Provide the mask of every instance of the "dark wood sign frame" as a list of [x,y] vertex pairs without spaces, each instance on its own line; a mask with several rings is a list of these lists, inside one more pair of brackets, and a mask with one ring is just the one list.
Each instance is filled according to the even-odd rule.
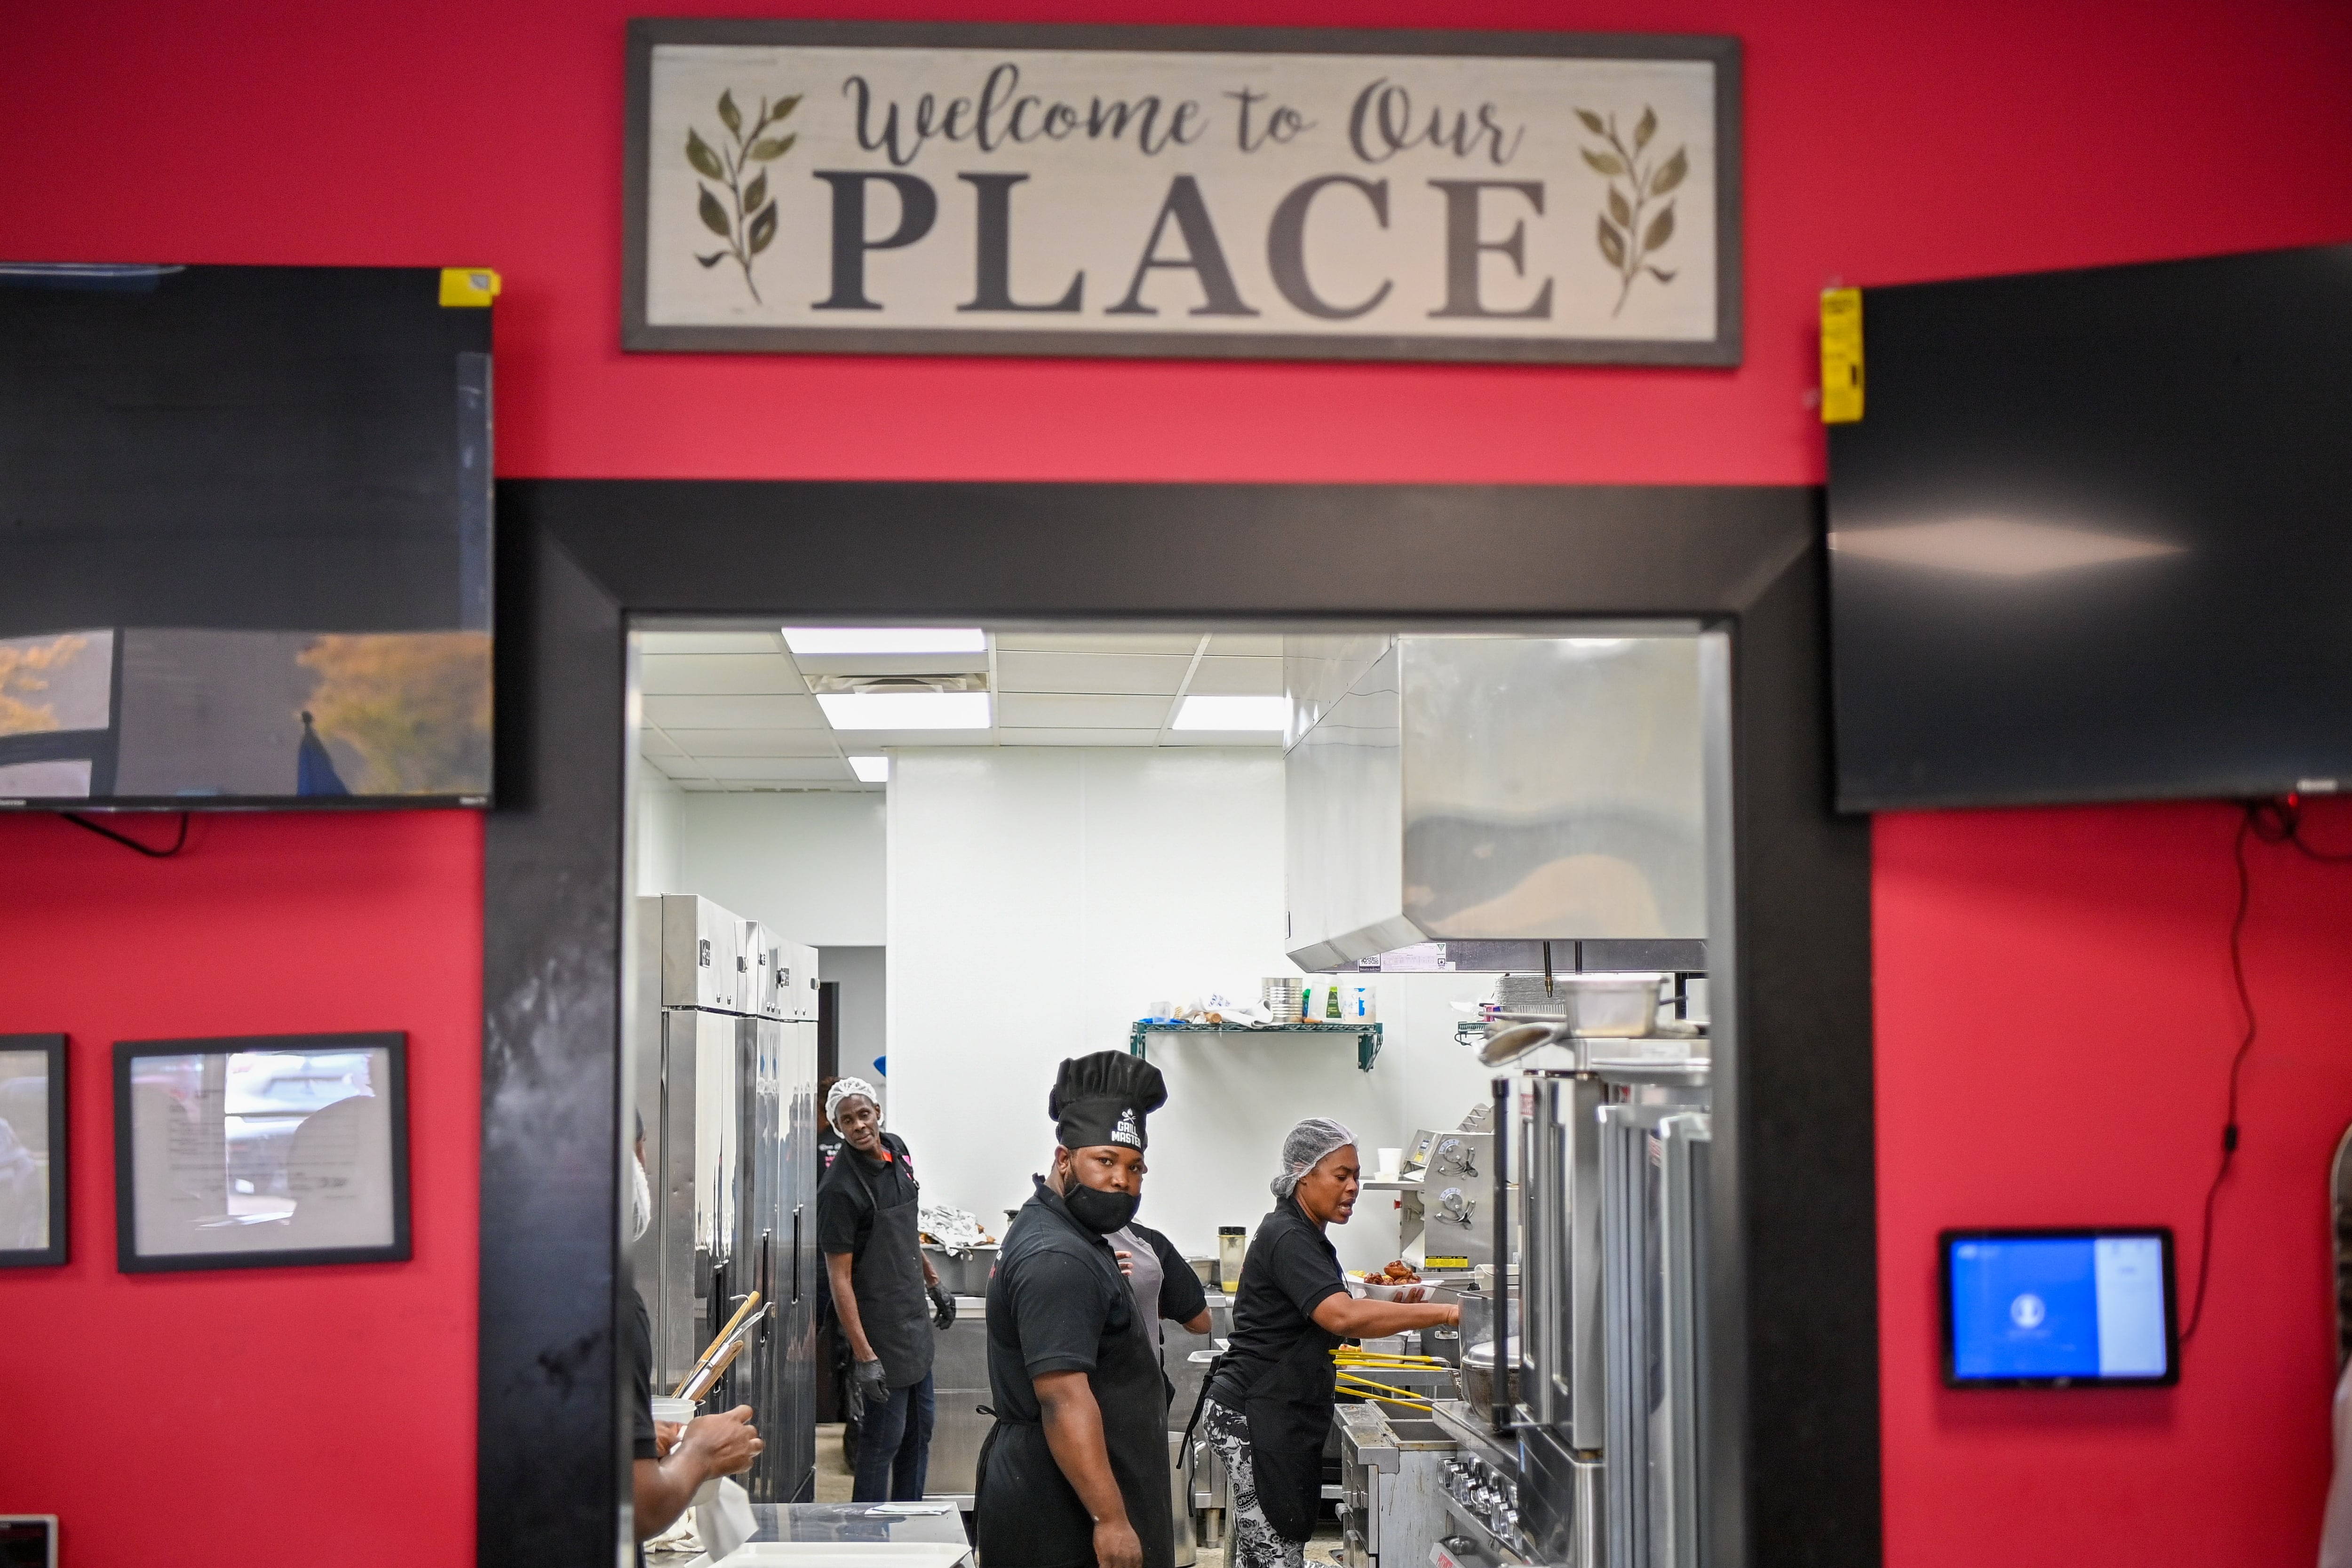
[[[1739,38],[1725,36],[1175,26],[854,22],[745,19],[638,18],[628,24],[621,343],[628,351],[1146,358],[1738,365],[1743,353],[1743,233],[1742,53]],[[660,45],[1126,51],[1479,58],[1705,60],[1714,64],[1716,332],[1712,340],[1332,335],[1277,332],[1192,333],[909,327],[827,328],[649,324],[646,318],[647,152],[653,50]]]

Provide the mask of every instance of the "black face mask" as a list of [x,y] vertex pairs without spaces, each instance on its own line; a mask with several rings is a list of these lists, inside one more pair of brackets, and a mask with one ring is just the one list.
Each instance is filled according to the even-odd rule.
[[1076,1222],[1099,1234],[1108,1234],[1125,1227],[1132,1219],[1139,1205],[1139,1198],[1134,1194],[1100,1190],[1086,1185],[1073,1178],[1064,1195],[1066,1205]]

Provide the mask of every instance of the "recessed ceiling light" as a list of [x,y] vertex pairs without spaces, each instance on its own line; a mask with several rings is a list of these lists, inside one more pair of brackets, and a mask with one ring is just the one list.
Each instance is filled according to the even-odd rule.
[[1187,695],[1171,727],[1179,731],[1283,731],[1289,717],[1289,699],[1277,695]]
[[889,775],[890,763],[887,756],[877,755],[874,756],[852,756],[847,759],[855,775],[861,783],[887,783]]
[[842,731],[987,730],[992,722],[990,694],[984,691],[926,691],[819,693],[816,699],[833,729]]
[[985,652],[986,636],[982,628],[904,627],[786,627],[781,628],[790,648],[796,655],[821,656],[864,655],[961,654]]

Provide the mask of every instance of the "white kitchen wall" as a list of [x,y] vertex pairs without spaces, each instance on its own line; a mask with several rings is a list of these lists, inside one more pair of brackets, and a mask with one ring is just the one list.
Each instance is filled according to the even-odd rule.
[[885,809],[881,795],[870,792],[687,792],[679,796],[675,886],[664,890],[694,893],[712,899],[740,917],[759,920],[789,941],[817,947],[880,945],[885,940]]
[[820,980],[840,984],[836,1063],[841,1075],[874,1079],[874,1059],[886,1055],[887,950],[879,946],[828,946],[819,950]]
[[644,896],[688,890],[677,885],[681,804],[687,797],[675,783],[641,758],[636,764],[636,820],[635,827],[635,894]]
[[[891,1123],[914,1150],[929,1198],[972,1210],[994,1231],[1051,1159],[1045,1098],[1061,1058],[1127,1047],[1130,1024],[1156,999],[1223,992],[1254,1000],[1261,976],[1297,973],[1284,955],[1282,761],[1273,750],[1009,748],[900,751],[888,794],[888,1020]],[[1265,1210],[1281,1137],[1302,1116],[1333,1116],[1357,1131],[1364,1150],[1403,1145],[1416,1126],[1454,1126],[1488,1077],[1452,1038],[1454,1001],[1483,994],[1486,976],[1381,976],[1378,982],[1387,1044],[1372,1073],[1358,1072],[1350,1037],[1228,1035],[1155,1040],[1150,1053],[1168,1079],[1171,1103],[1154,1117],[1143,1217],[1194,1255],[1211,1251],[1219,1224],[1254,1226]],[[1372,1266],[1395,1255],[1394,1200],[1369,1194],[1356,1223],[1333,1236],[1349,1267]]]

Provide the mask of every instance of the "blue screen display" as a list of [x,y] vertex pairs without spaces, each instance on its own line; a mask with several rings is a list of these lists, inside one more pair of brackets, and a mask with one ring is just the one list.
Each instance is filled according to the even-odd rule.
[[1953,1373],[1955,1380],[2037,1378],[2161,1378],[2170,1372],[2166,1306],[2165,1248],[2160,1234],[2130,1233],[2104,1236],[1948,1238]]

